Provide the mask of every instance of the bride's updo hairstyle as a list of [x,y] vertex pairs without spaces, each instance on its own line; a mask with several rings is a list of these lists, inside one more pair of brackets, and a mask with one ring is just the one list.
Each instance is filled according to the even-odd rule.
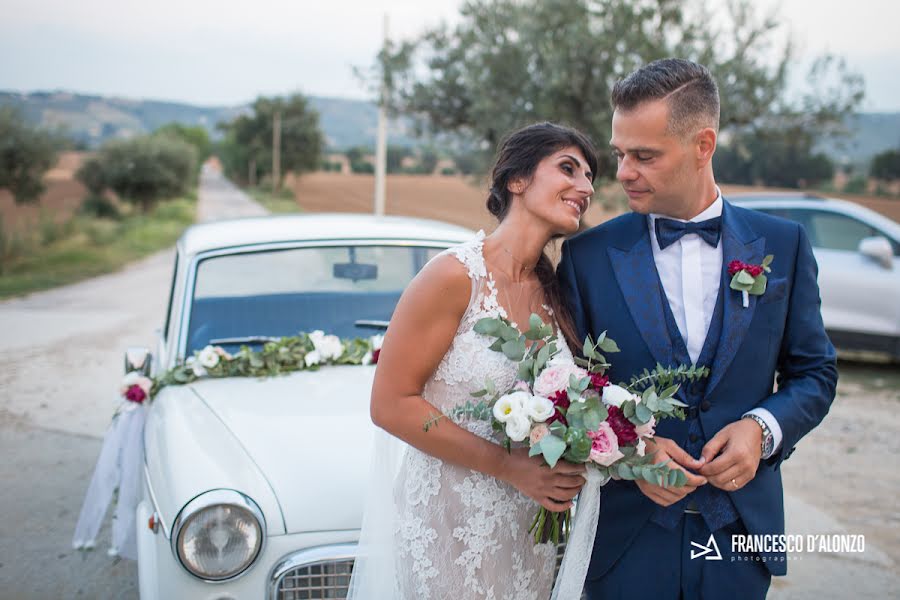
[[[508,213],[514,198],[509,189],[510,182],[521,180],[530,183],[539,163],[545,158],[567,147],[578,147],[586,160],[593,178],[598,170],[596,149],[586,135],[574,129],[547,122],[543,122],[524,127],[509,134],[501,144],[491,174],[491,186],[486,205],[489,212],[501,223]],[[552,262],[544,251],[534,269],[545,294],[548,305],[553,311],[562,332],[573,349],[581,348],[570,313],[563,298]]]

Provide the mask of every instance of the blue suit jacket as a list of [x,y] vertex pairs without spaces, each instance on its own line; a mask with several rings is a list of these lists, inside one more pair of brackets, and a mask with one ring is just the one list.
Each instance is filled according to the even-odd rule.
[[[835,353],[822,324],[816,262],[803,228],[793,222],[731,205],[726,201],[723,208],[723,270],[721,284],[725,289],[723,328],[704,396],[711,406],[699,416],[706,439],[756,406],[768,409],[777,420],[784,435],[777,455],[761,463],[754,479],[731,495],[746,529],[752,534],[784,534],[783,491],[779,466],[793,451],[796,443],[824,418],[834,397],[837,378]],[[661,288],[652,253],[647,216],[629,212],[564,242],[558,274],[580,338],[607,331],[623,351],[607,357],[612,364],[609,374],[613,382],[626,381],[647,367],[675,365],[665,320]],[[630,481],[611,481],[603,490],[597,534],[588,580],[604,576],[657,507]],[[744,309],[740,292],[729,289],[728,262],[735,260],[758,265],[768,253],[774,255],[764,295],[750,297],[749,307]],[[657,435],[670,438],[683,447],[687,444],[688,422],[669,418],[657,427]],[[783,554],[770,554],[766,565],[774,576],[787,573]],[[776,371],[778,388],[773,394]]]

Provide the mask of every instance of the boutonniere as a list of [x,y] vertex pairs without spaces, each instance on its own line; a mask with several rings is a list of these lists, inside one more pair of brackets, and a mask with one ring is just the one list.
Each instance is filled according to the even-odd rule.
[[730,288],[742,292],[742,297],[743,307],[749,307],[749,294],[758,296],[762,295],[766,290],[767,278],[764,273],[771,272],[770,265],[774,257],[773,255],[767,255],[759,265],[746,264],[738,260],[731,261],[728,266],[728,272],[732,277]]

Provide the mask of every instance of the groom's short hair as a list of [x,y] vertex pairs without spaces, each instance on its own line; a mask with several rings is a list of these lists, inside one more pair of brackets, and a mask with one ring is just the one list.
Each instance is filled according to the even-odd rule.
[[616,83],[611,94],[612,109],[630,110],[647,101],[666,99],[670,110],[669,121],[669,131],[680,137],[691,135],[701,128],[710,127],[718,131],[720,110],[720,103],[717,85],[706,67],[688,60],[675,58],[667,58],[652,62],[638,69]]

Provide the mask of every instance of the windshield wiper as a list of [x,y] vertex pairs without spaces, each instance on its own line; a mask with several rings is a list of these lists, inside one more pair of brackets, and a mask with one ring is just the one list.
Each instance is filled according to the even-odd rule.
[[386,330],[389,325],[389,321],[381,320],[355,320],[354,325],[358,327],[377,329],[382,329]]
[[243,337],[219,338],[210,340],[209,344],[213,345],[230,344],[261,344],[280,341],[281,337],[263,336],[245,336]]

